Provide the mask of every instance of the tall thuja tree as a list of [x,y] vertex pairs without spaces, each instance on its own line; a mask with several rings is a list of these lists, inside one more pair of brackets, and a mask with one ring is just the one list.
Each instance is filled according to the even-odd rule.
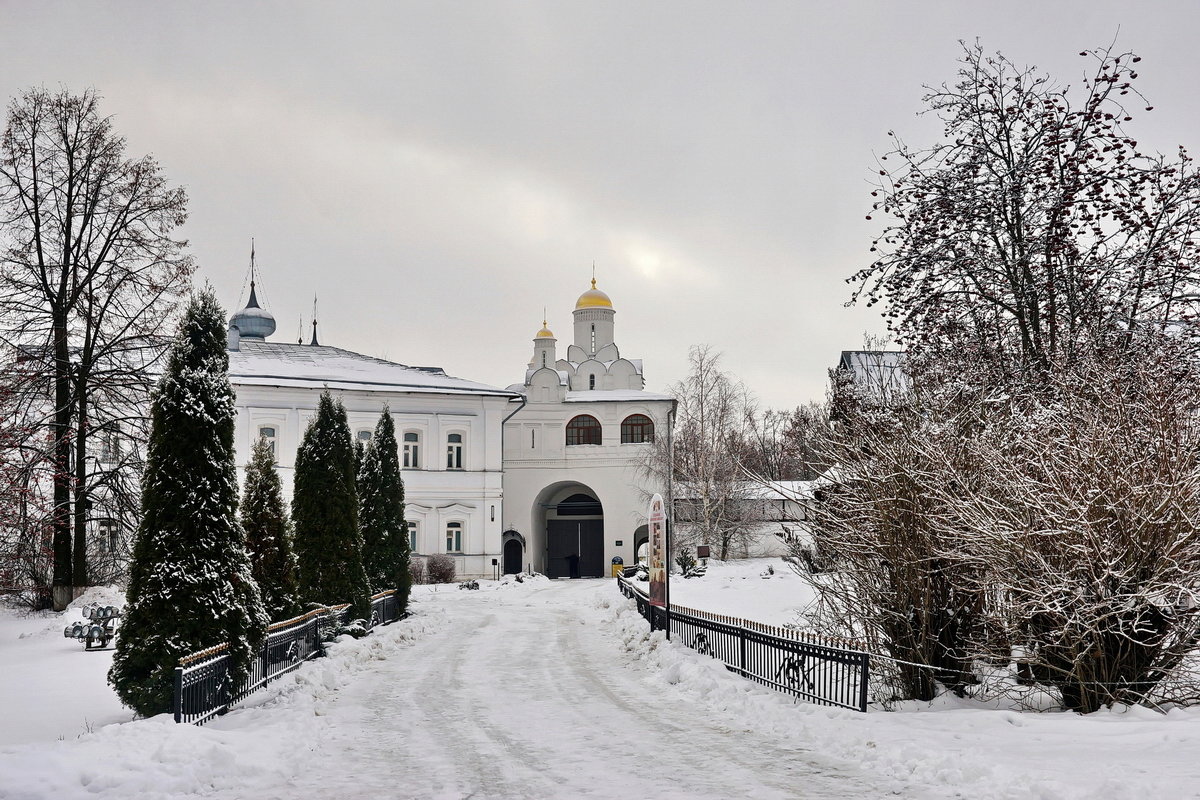
[[365,618],[370,616],[370,587],[363,566],[362,539],[359,527],[354,453],[345,408],[325,391],[320,399],[316,416],[307,428],[296,457],[293,504],[294,542],[299,564],[299,580],[301,599],[306,602],[323,604],[352,603],[352,616]]
[[123,702],[145,716],[170,710],[173,672],[181,656],[206,648],[225,644],[231,657],[230,670],[235,685],[247,676],[253,652],[262,641],[267,621],[237,518],[237,488],[234,449],[234,394],[228,378],[225,316],[211,289],[205,289],[191,300],[167,359],[166,370],[155,391],[151,412],[151,430],[141,496],[142,519],[135,539],[125,615],[108,679]]
[[254,446],[247,472],[241,508],[241,519],[250,553],[253,575],[262,593],[264,607],[272,619],[282,619],[299,612],[296,559],[291,544],[280,479],[276,470],[273,446],[261,437]]
[[364,542],[364,563],[373,591],[395,587],[399,593],[402,607],[406,605],[411,582],[408,566],[409,556],[407,523],[404,518],[404,486],[401,478],[394,424],[389,409],[385,407],[362,459],[359,477],[360,524]]

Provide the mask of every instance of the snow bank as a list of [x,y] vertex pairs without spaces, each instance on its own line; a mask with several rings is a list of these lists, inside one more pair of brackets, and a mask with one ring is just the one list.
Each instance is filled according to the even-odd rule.
[[341,688],[399,654],[407,645],[439,627],[443,613],[435,609],[380,629],[359,640],[345,635],[329,645],[327,657],[309,662],[252,697],[245,704],[203,727],[175,723],[169,714],[105,727],[71,740],[0,748],[0,798],[7,800],[38,800],[49,797],[164,797],[224,790],[249,795],[292,784],[294,777],[304,773],[305,759],[321,742],[325,726],[323,720]]
[[791,744],[799,751],[815,751],[855,763],[894,782],[896,794],[907,797],[1036,798],[1043,800],[1114,800],[1138,797],[1200,797],[1200,766],[1193,755],[1200,746],[1200,710],[1177,710],[1165,715],[1143,709],[1126,709],[1089,715],[1021,713],[986,709],[963,701],[944,700],[920,713],[854,712],[801,703],[729,672],[720,662],[666,639],[661,631],[651,633],[634,605],[614,589],[601,593],[594,602],[599,621],[627,655],[631,665],[648,673],[646,680],[675,695],[682,715],[690,707],[722,715],[731,729],[753,730]]

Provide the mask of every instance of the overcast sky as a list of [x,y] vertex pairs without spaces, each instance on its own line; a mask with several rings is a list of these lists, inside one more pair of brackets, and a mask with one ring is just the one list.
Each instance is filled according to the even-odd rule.
[[684,375],[688,346],[708,342],[767,406],[785,407],[824,396],[827,367],[883,327],[873,309],[845,308],[847,276],[866,263],[874,224],[867,221],[872,162],[892,128],[914,144],[932,142],[939,129],[918,113],[924,85],[953,80],[960,39],[973,40],[1077,84],[1088,64],[1077,52],[1112,41],[1142,54],[1140,86],[1156,107],[1129,128],[1145,149],[1200,148],[1200,49],[1195,45],[1200,3],[1035,2],[721,3],[686,2],[66,3],[0,0],[0,95],[7,100],[29,86],[97,87],[133,155],[154,153],[168,178],[188,190],[190,218],[185,230],[200,269],[196,280],[211,282],[231,312],[244,303],[250,240],[256,238],[261,296],[280,324],[275,339],[295,339],[318,294],[321,342],[414,365],[438,365],[455,375],[502,386],[520,380],[545,308],[563,354],[571,336],[571,311],[595,264],[598,285],[613,298],[621,354],[644,359],[648,390],[660,390]]

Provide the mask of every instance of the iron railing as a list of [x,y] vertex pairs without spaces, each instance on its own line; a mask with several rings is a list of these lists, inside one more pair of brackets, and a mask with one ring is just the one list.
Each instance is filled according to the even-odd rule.
[[[779,691],[809,702],[866,712],[868,698],[869,654],[847,642],[799,631],[711,613],[672,604],[670,611],[670,631],[672,637],[703,654],[721,660],[729,670]],[[628,569],[616,580],[622,593],[636,601],[639,613],[649,621],[652,630],[667,630],[667,610],[650,604],[648,595],[629,581],[635,569]]]
[[[203,724],[275,679],[295,669],[306,660],[324,654],[323,644],[334,629],[349,622],[349,603],[314,610],[298,617],[270,625],[261,648],[251,662],[249,675],[239,686],[233,686],[229,670],[228,644],[222,644],[181,658],[175,671],[173,709],[175,721]],[[407,612],[399,614],[399,602],[392,589],[371,597],[371,617],[367,622],[367,630],[407,617]]]

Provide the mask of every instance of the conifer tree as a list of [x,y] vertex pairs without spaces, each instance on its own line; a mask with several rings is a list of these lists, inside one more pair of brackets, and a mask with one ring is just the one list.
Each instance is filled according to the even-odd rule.
[[316,416],[308,427],[296,457],[293,505],[294,543],[299,565],[300,598],[306,602],[322,604],[352,603],[352,617],[367,618],[370,614],[370,590],[363,564],[352,440],[344,407],[325,391],[320,399]]
[[234,449],[234,394],[228,378],[225,316],[210,287],[192,297],[169,355],[165,373],[155,390],[151,412],[151,430],[142,487],[141,520],[135,539],[125,613],[109,677],[122,702],[146,716],[170,710],[174,671],[180,656],[225,643],[231,658],[230,675],[235,685],[247,676],[251,657],[263,638],[267,620],[251,570],[243,531],[237,520],[237,488]]
[[253,575],[262,593],[264,607],[272,620],[285,619],[299,612],[296,560],[291,543],[280,478],[276,470],[273,447],[261,437],[253,447],[251,460],[247,470],[241,509],[241,518],[251,559]]
[[402,608],[406,606],[410,586],[408,532],[404,514],[404,488],[401,476],[394,424],[389,409],[385,407],[371,439],[366,446],[359,475],[360,522],[364,543],[364,564],[374,592],[396,587]]

